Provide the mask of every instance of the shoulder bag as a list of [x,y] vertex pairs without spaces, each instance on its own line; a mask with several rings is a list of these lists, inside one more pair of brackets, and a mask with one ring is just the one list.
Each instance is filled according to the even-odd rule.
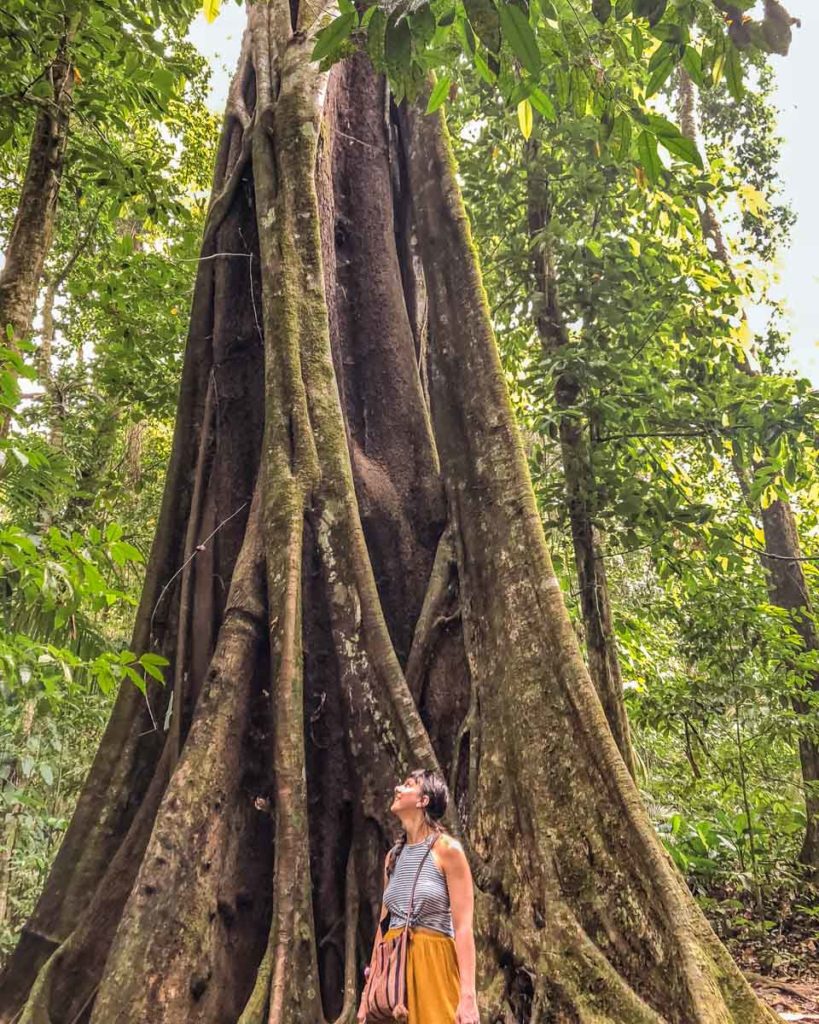
[[376,945],[370,966],[366,970],[366,982],[362,998],[366,1013],[366,1024],[390,1024],[395,1021],[406,1021],[408,1016],[407,999],[407,962],[409,937],[408,932],[413,909],[415,892],[422,867],[439,836],[435,835],[418,867],[412,887],[406,922],[400,934],[388,940],[383,940]]

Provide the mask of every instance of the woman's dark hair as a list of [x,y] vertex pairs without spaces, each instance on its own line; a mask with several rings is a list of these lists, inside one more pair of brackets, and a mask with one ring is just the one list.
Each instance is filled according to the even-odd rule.
[[[442,776],[437,772],[426,769],[418,769],[409,773],[407,777],[412,779],[420,784],[421,796],[428,796],[428,802],[423,809],[426,824],[435,832],[445,832],[440,820],[446,812],[449,800],[449,789]],[[401,835],[391,851],[387,869],[388,879],[393,872],[399,855],[406,844],[408,837],[406,831],[402,831]]]

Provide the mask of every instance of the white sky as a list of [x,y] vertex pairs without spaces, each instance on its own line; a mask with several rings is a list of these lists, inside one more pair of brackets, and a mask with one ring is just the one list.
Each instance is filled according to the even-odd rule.
[[[780,109],[779,128],[784,141],[780,168],[787,195],[798,218],[793,230],[790,249],[783,255],[777,294],[785,299],[792,331],[790,365],[819,385],[819,222],[819,138],[815,129],[815,105],[819,91],[819,73],[816,56],[819,52],[819,13],[817,0],[790,0],[789,9],[802,18],[802,28],[794,31],[794,42],[788,58],[773,57],[777,80],[777,103]],[[211,104],[215,110],[223,110],[230,78],[237,61],[245,17],[243,8],[225,0],[219,18],[209,26],[201,15],[195,21],[190,34],[191,40],[210,61],[213,69]]]

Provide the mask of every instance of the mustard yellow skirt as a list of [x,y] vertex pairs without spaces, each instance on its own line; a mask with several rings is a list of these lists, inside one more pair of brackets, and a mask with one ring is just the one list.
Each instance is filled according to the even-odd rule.
[[[408,1005],[408,1024],[453,1024],[460,996],[460,979],[454,940],[444,933],[429,929],[417,928],[410,930],[407,971]],[[390,938],[401,933],[399,929],[391,929],[384,938]]]

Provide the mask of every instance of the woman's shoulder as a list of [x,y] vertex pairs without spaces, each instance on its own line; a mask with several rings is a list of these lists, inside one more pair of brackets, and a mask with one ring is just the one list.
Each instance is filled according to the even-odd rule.
[[465,857],[464,849],[460,841],[453,836],[447,833],[441,833],[435,845],[435,849],[443,863],[454,863]]

